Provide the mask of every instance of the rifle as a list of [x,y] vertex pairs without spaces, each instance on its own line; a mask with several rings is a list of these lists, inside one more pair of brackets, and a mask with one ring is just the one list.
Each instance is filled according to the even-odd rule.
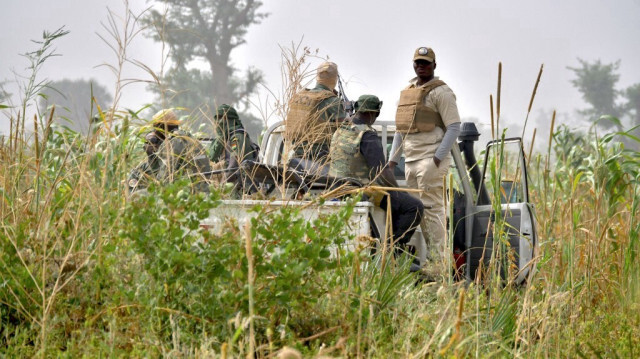
[[341,78],[341,77],[338,73],[338,82],[339,96],[342,98],[345,110],[349,116],[352,116],[354,112],[354,102],[349,100],[344,90]]

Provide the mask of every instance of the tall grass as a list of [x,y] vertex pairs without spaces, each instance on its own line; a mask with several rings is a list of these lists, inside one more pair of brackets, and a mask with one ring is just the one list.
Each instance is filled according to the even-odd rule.
[[[0,260],[0,354],[7,357],[148,356],[193,356],[200,357],[275,356],[283,348],[292,355],[358,357],[635,357],[640,350],[639,221],[638,217],[640,161],[639,153],[626,149],[619,138],[640,141],[628,132],[600,134],[595,126],[588,133],[579,133],[564,126],[551,126],[549,151],[530,158],[530,192],[536,209],[540,247],[537,270],[526,287],[506,285],[498,279],[510,252],[506,246],[488,270],[496,280],[461,283],[419,283],[406,271],[407,261],[382,265],[383,257],[342,250],[337,258],[329,255],[326,247],[342,248],[350,239],[343,230],[351,209],[307,224],[294,208],[275,213],[256,207],[257,218],[244,230],[231,218],[220,234],[202,230],[198,223],[224,194],[214,190],[211,196],[189,196],[178,184],[150,189],[152,196],[127,200],[122,182],[141,151],[135,133],[136,111],[102,110],[103,123],[87,137],[54,125],[52,112],[36,116],[32,135],[21,127],[34,117],[23,110],[13,113],[15,131],[1,145]],[[497,155],[494,168],[499,169],[505,159]],[[288,67],[299,67],[303,64],[291,62]],[[496,237],[507,231],[494,230]]]

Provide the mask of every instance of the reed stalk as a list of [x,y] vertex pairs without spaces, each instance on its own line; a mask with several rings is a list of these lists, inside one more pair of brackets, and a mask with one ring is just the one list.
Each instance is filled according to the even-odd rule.
[[501,93],[502,71],[502,64],[503,63],[499,62],[498,69],[498,80],[497,87],[496,108],[496,139],[499,135],[500,131],[500,123],[501,105],[500,107],[501,101]]
[[492,140],[495,140],[496,138],[495,125],[494,116],[493,99],[493,95],[490,95],[489,102],[490,102],[490,106],[491,124],[491,132]]
[[254,285],[255,279],[253,254],[251,232],[251,224],[248,220],[245,226],[245,247],[248,266],[248,281],[249,303],[249,336],[247,358],[253,358],[255,351],[255,330],[254,325],[255,312]]

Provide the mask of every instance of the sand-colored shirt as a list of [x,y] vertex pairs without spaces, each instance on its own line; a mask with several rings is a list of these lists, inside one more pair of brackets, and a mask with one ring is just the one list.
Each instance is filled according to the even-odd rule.
[[[456,96],[448,85],[444,85],[433,88],[424,99],[424,105],[429,108],[439,113],[449,134],[445,140],[445,131],[438,126],[432,131],[407,134],[403,137],[400,133],[396,133],[392,147],[390,160],[399,163],[404,148],[406,162],[416,161],[425,158],[425,156],[435,156],[442,160],[449,152],[457,137],[459,130],[460,117],[458,111],[456,100]],[[407,88],[413,88],[417,86],[418,77],[411,79],[410,84]],[[424,87],[432,81],[439,79],[435,77],[424,85],[420,85]],[[454,130],[449,133],[452,125]]]

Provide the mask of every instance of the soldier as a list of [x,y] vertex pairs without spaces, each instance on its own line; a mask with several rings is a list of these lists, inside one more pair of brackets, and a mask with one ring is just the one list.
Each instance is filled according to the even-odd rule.
[[331,137],[337,127],[347,116],[342,101],[335,90],[338,79],[338,73],[337,64],[330,62],[324,62],[317,68],[316,85],[313,89],[304,89],[293,96],[289,104],[289,109],[286,119],[285,139],[292,142],[295,153],[294,157],[312,160],[321,163],[325,162],[328,154]]
[[257,160],[257,152],[255,146],[244,128],[236,110],[231,106],[224,104],[217,108],[215,119],[215,129],[216,137],[209,147],[210,159],[214,163],[223,160],[226,168],[237,168],[242,161],[247,160]]
[[238,169],[241,163],[246,160],[258,161],[259,148],[251,140],[242,123],[239,118],[237,111],[232,107],[225,103],[217,108],[214,125],[216,137],[209,147],[210,160],[214,163],[214,167],[221,168],[226,168],[228,171],[221,180],[228,182],[235,182],[248,192],[253,188],[245,178],[238,178],[241,173]]
[[209,192],[208,184],[203,174],[212,170],[205,150],[198,140],[192,137],[189,133],[179,130],[180,122],[171,108],[160,111],[153,116],[152,122],[156,135],[163,140],[156,153],[161,162],[160,166],[156,175],[157,179],[165,183],[170,183],[183,176],[188,176],[192,181],[192,190],[200,192]]
[[404,146],[407,185],[412,188],[421,189],[420,198],[425,206],[425,219],[432,253],[432,258],[439,264],[439,268],[444,269],[445,250],[446,220],[443,193],[443,179],[447,172],[451,162],[450,151],[455,142],[460,131],[460,121],[454,93],[444,82],[434,75],[436,64],[436,57],[433,49],[426,47],[416,49],[413,58],[413,67],[417,76],[410,81],[410,85],[401,92],[396,115],[396,133],[392,147],[389,165],[392,169],[400,160]]
[[131,193],[148,188],[150,180],[156,176],[160,167],[160,161],[156,153],[162,141],[154,131],[145,134],[145,140],[144,149],[147,156],[147,159],[143,161],[131,171],[129,178],[127,182],[129,193]]
[[[355,105],[356,112],[352,120],[341,125],[332,137],[330,151],[330,165],[329,174],[338,177],[350,177],[358,179],[365,184],[374,182],[387,187],[399,187],[392,172],[386,165],[381,141],[376,132],[371,126],[379,115],[382,103],[375,95],[361,95]],[[390,199],[391,215],[394,241],[401,246],[406,245],[419,224],[423,214],[423,206],[421,201],[405,192],[389,191],[390,196],[383,196],[379,201],[374,198],[373,202],[386,211],[387,207],[387,200]],[[416,271],[420,268],[415,262],[411,270]]]

